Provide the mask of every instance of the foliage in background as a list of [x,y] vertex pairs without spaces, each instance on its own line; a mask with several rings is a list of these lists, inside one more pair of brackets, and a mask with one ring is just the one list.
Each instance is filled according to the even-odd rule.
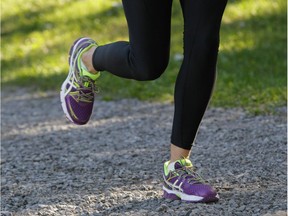
[[[28,86],[40,91],[51,90],[59,90],[68,70],[67,53],[72,42],[80,36],[89,36],[96,39],[100,45],[118,40],[127,40],[127,27],[120,1],[95,0],[57,0],[53,1],[37,0],[3,0],[1,7],[1,82],[3,87],[15,88]],[[244,107],[254,112],[270,111],[276,106],[284,106],[286,102],[286,37],[286,22],[287,4],[286,0],[230,0],[224,15],[221,32],[221,41],[218,65],[218,76],[211,104],[212,106],[233,107]],[[139,82],[131,80],[120,79],[104,72],[99,83],[102,90],[102,98],[108,100],[113,99],[134,97],[145,100],[166,100],[173,101],[174,84],[181,63],[182,43],[183,22],[179,1],[174,1],[173,6],[171,53],[170,63],[166,73],[158,80],[147,82]]]

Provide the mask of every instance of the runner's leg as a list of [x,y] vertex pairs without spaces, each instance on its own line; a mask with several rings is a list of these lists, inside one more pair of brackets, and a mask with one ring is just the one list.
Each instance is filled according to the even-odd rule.
[[123,0],[123,4],[129,31],[129,42],[122,41],[109,44],[98,47],[94,53],[93,58],[93,65],[96,70],[100,71],[105,70],[117,76],[130,79],[141,80],[152,80],[158,78],[163,73],[167,66],[169,60],[170,40],[170,32],[171,14],[172,0]]
[[196,135],[198,128],[210,99],[214,83],[216,72],[216,65],[219,43],[219,33],[222,16],[227,2],[227,0],[180,0],[184,18],[184,59],[179,73],[177,79],[175,87],[175,109],[173,126],[171,139],[171,143],[181,148],[190,150]]

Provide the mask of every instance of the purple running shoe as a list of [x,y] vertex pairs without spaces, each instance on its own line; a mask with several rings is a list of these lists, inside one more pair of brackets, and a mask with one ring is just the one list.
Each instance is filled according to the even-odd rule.
[[205,184],[203,179],[193,170],[193,166],[190,160],[186,158],[178,160],[173,163],[169,164],[169,160],[164,165],[164,176],[163,174],[164,181],[163,188],[164,194],[164,198],[176,200],[180,200],[188,202],[214,202],[219,200],[219,196],[214,188],[207,184]]
[[83,64],[81,60],[82,54],[87,51],[94,46],[97,47],[97,43],[93,40],[89,38],[78,38],[71,47],[69,54],[69,73],[66,79],[63,83],[61,88],[60,97],[63,110],[67,118],[72,122],[79,125],[83,125],[88,122],[92,113],[94,100],[94,95],[97,90],[95,84],[96,79],[100,76],[100,72],[93,74],[88,71]]

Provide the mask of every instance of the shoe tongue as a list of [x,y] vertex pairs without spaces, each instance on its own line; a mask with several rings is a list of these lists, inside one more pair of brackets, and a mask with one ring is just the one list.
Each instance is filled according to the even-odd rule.
[[88,88],[94,87],[93,86],[93,80],[92,80],[88,77],[87,76],[83,76],[82,79],[82,86]]
[[185,158],[184,158],[180,160],[177,160],[182,164],[180,165],[188,167],[193,166],[191,161],[189,159]]
[[174,169],[179,169],[183,168],[183,166],[187,167],[191,167],[193,166],[190,160],[186,158],[182,159],[181,159],[174,162]]
[[96,81],[99,76],[100,76],[100,72],[98,72],[95,74],[91,73],[86,70],[82,69],[82,75],[90,78],[91,80]]

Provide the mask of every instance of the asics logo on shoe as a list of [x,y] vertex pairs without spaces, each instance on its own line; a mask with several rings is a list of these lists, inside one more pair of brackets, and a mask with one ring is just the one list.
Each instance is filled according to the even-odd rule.
[[[184,182],[180,182],[180,184],[178,185],[176,184],[180,181],[179,180],[178,178],[173,184],[171,183],[167,180],[166,180],[165,176],[163,176],[164,182],[173,190],[174,190],[178,191],[183,192],[183,189],[181,187],[183,183]],[[175,177],[177,176],[174,176],[171,178]]]

